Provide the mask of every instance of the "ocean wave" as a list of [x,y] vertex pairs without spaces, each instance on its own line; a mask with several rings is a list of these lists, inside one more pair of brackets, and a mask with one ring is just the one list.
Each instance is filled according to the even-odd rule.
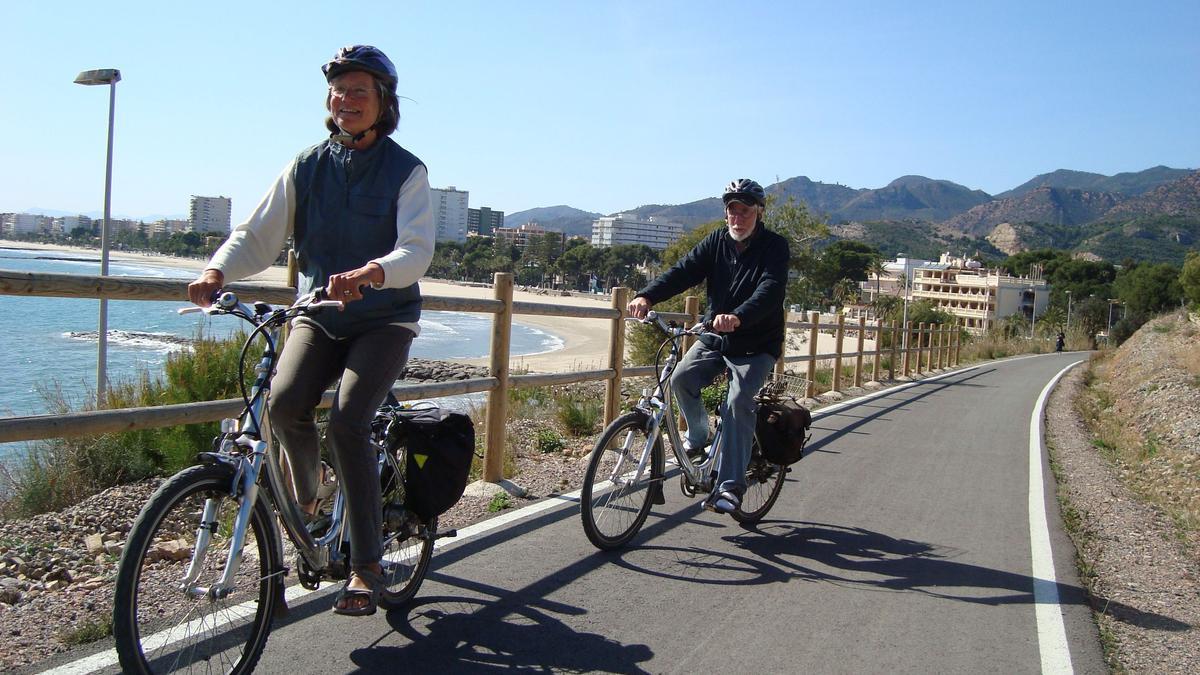
[[[130,347],[160,351],[177,351],[190,348],[194,340],[169,333],[116,330],[108,330],[107,335],[109,343]],[[69,339],[96,342],[98,338],[98,331],[73,331],[62,334]]]

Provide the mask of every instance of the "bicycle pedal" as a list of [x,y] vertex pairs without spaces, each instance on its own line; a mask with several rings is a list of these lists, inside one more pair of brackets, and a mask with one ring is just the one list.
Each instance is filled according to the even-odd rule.
[[438,539],[450,537],[457,537],[458,535],[457,530],[452,528],[452,529],[437,532],[434,537],[435,540]]

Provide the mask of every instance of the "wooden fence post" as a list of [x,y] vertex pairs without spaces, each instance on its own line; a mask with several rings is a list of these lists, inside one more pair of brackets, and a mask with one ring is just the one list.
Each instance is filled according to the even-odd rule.
[[916,374],[920,377],[923,373],[922,363],[925,356],[925,346],[924,342],[927,331],[927,322],[920,322],[918,325],[917,337]]
[[891,322],[891,341],[890,350],[889,379],[894,382],[896,378],[897,355],[899,332],[899,323],[896,319]]
[[810,313],[812,325],[810,329],[809,350],[809,358],[807,373],[808,380],[807,389],[807,398],[815,398],[816,356],[818,352],[820,313],[815,311]]
[[872,374],[872,381],[879,382],[881,369],[882,343],[882,322],[877,318],[875,322],[875,327],[874,336],[875,344]]
[[609,368],[614,371],[614,375],[606,382],[606,393],[604,405],[604,425],[608,424],[618,416],[620,405],[620,396],[625,346],[625,332],[624,319],[627,314],[627,310],[629,291],[628,287],[612,287],[612,308],[618,311],[618,316],[612,321],[610,339]]
[[956,326],[954,336],[953,364],[957,367],[960,363],[961,337],[961,328]]
[[503,479],[503,462],[506,446],[506,429],[509,358],[513,309],[513,275],[509,273],[495,273],[494,278],[494,298],[503,303],[503,309],[494,316],[491,344],[489,376],[498,379],[497,388],[489,392],[486,416],[486,442],[483,480],[494,483]]
[[[699,313],[700,299],[698,296],[690,295],[685,297],[685,303],[684,312],[689,316],[688,323],[689,326],[693,326],[699,321]],[[684,337],[683,353],[687,352],[697,339],[693,336]]]
[[835,350],[836,356],[834,364],[832,391],[837,392],[841,391],[842,356],[843,352],[844,324],[845,316],[840,311],[837,315],[837,325],[835,343]]
[[866,323],[865,315],[860,315],[858,326],[857,352],[856,359],[854,383],[854,387],[861,387],[863,380],[862,375],[863,357],[863,353],[865,341]]

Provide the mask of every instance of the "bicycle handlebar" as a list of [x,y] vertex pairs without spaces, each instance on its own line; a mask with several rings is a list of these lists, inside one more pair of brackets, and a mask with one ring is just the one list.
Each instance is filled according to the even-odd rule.
[[268,321],[270,316],[278,316],[282,320],[297,315],[314,313],[325,308],[343,308],[345,303],[341,301],[328,299],[322,286],[299,298],[291,305],[281,310],[273,311],[270,306],[263,303],[256,303],[253,307],[243,304],[234,292],[227,290],[219,290],[214,292],[211,305],[207,307],[189,306],[177,310],[179,315],[201,312],[211,315],[216,314],[233,314],[259,325]]
[[709,322],[699,322],[688,328],[676,327],[673,322],[664,321],[662,317],[655,310],[649,310],[644,319],[640,319],[633,317],[626,317],[625,320],[650,325],[655,325],[666,334],[673,336],[678,336],[691,335],[696,336],[706,333],[711,333],[716,334]]

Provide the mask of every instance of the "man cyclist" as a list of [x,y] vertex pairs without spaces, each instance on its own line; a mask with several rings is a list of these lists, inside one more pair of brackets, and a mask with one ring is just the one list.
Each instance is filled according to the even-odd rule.
[[727,370],[731,378],[722,421],[725,443],[716,486],[704,503],[705,509],[730,514],[740,507],[756,421],[755,393],[761,388],[783,350],[785,321],[784,305],[789,255],[788,239],[764,227],[765,193],[759,182],[743,178],[729,183],[723,194],[727,227],[713,231],[667,271],[642,289],[628,305],[630,316],[643,319],[653,304],[670,298],[704,281],[707,285],[707,306],[704,318],[719,335],[703,334],[684,356],[671,377],[670,386],[686,422],[685,450],[692,453],[710,444],[708,418],[700,397],[701,389]]

